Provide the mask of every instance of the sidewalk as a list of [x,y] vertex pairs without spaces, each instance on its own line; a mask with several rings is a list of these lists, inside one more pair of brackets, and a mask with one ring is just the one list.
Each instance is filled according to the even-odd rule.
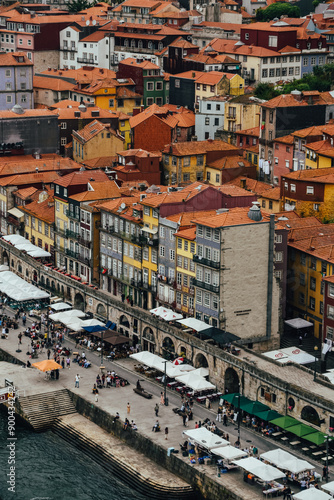
[[[106,370],[113,369],[121,376],[130,382],[129,386],[117,388],[100,389],[97,403],[92,392],[92,388],[99,370],[101,358],[99,354],[85,350],[86,356],[92,364],[91,368],[86,369],[79,367],[76,363],[72,363],[70,369],[60,370],[60,380],[46,380],[45,374],[34,369],[25,369],[16,365],[6,365],[6,370],[0,368],[0,382],[5,377],[12,378],[18,389],[25,389],[25,395],[67,388],[73,392],[77,392],[88,401],[113,415],[118,411],[123,421],[126,417],[136,423],[140,432],[166,449],[171,446],[179,450],[179,443],[183,441],[182,432],[185,429],[182,424],[182,418],[172,411],[174,407],[180,407],[181,398],[178,393],[168,390],[169,407],[159,406],[159,421],[162,432],[158,433],[152,433],[152,427],[156,420],[154,409],[156,403],[160,404],[160,395],[163,388],[161,384],[145,378],[134,371],[134,362],[131,358],[119,360],[113,363],[104,359]],[[244,484],[242,472],[223,474],[218,479],[216,466],[196,465],[192,466],[203,471],[223,485],[234,491],[246,500],[254,499],[263,497],[261,487]],[[284,446],[241,426],[241,448],[249,447],[251,444],[257,447],[260,453],[279,447],[291,451],[288,447]],[[22,340],[21,353],[16,352],[18,344],[18,335],[22,328],[10,331],[8,340],[0,340],[0,347],[24,362],[28,359],[26,353],[30,344],[30,339],[24,336]],[[215,420],[217,407],[215,402],[211,411],[195,403],[193,409],[194,418],[189,423],[189,428],[195,428],[195,421],[206,419]],[[136,382],[140,378],[142,386],[154,396],[149,401],[133,392]],[[228,433],[232,446],[237,438],[237,429],[230,423],[226,429],[220,423],[218,427]],[[317,472],[321,473],[321,467],[313,461],[302,455],[293,451],[294,454],[313,463],[316,467]],[[74,343],[66,338],[62,345],[70,347],[81,354],[81,350],[74,348]],[[75,376],[78,372],[80,379],[80,387],[75,389]],[[169,429],[168,441],[165,440],[163,431],[166,425]],[[38,359],[32,361],[39,361],[47,358],[45,351]],[[130,402],[130,414],[127,413],[127,402]],[[189,459],[179,455],[178,456],[189,463]]]

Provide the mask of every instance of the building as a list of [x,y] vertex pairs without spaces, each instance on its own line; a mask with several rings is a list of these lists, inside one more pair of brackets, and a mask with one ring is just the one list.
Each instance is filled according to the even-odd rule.
[[175,245],[176,265],[176,280],[175,287],[176,291],[175,298],[175,309],[180,312],[188,316],[194,316],[194,298],[195,290],[193,286],[193,281],[196,277],[195,268],[195,263],[192,256],[196,254],[196,245],[195,241],[196,237],[196,226],[194,225],[189,228],[180,229],[175,233],[176,247]]
[[280,286],[274,275],[274,267],[277,256],[275,252],[275,229],[274,216],[262,215],[259,206],[254,205],[252,209],[238,208],[218,212],[216,216],[211,218],[198,216],[194,221],[196,225],[196,254],[192,257],[196,264],[196,277],[192,283],[195,288],[195,317],[211,325],[235,334],[241,338],[241,342],[252,346],[258,342],[266,342],[269,348],[273,348],[279,344],[280,319]]
[[208,140],[208,141],[180,143],[173,143],[166,146],[163,150],[163,166],[165,183],[176,185],[180,185],[190,183],[197,181],[203,181],[206,165],[220,158],[239,155],[240,151],[234,146],[225,142]]
[[143,102],[145,108],[155,103],[159,106],[166,104],[168,104],[169,94],[168,82],[164,78],[163,73],[159,66],[143,59],[128,58],[119,62],[117,76],[118,79],[129,78],[135,82],[135,92],[143,96]]
[[0,109],[2,110],[11,109],[15,104],[19,105],[24,109],[30,109],[34,107],[33,90],[33,86],[32,82],[33,78],[33,64],[28,58],[24,52],[12,52],[10,53],[0,53]]
[[[293,167],[294,148],[294,144],[295,140],[293,135],[289,133],[289,135],[276,138],[274,141],[274,166],[273,168],[274,182],[275,186],[280,185],[282,175],[289,174]],[[259,173],[263,174],[263,172],[259,172]],[[261,180],[261,175],[259,177]]]
[[273,176],[274,168],[274,141],[277,137],[281,137],[292,133],[296,130],[317,125],[324,125],[329,119],[330,113],[333,113],[334,99],[329,92],[307,91],[300,92],[296,90],[290,94],[279,96],[261,104],[260,156],[260,167],[263,171],[262,175],[267,175],[270,182],[274,182]]
[[[255,178],[246,177],[242,175],[230,181],[229,181],[227,185],[233,185],[249,191],[256,194],[257,200],[266,213],[277,213],[281,211],[280,187],[273,187],[272,185],[259,181],[255,180]],[[227,186],[225,184],[223,187]]]
[[243,130],[236,131],[236,146],[245,150],[250,146],[258,146],[259,142],[260,128],[258,125],[257,127],[255,127]]
[[243,130],[247,130],[259,127],[260,115],[261,109],[260,105],[262,101],[250,95],[242,95],[231,99],[227,102],[225,108],[223,132],[219,134],[230,142],[236,145],[237,133]]
[[325,343],[326,340],[333,342],[334,336],[334,275],[323,277],[323,318],[322,335],[322,339]]
[[121,181],[138,181],[143,180],[147,181],[149,185],[153,184],[158,185],[161,183],[161,174],[160,165],[161,155],[156,153],[149,152],[141,149],[135,150],[130,149],[130,150],[118,153],[118,158],[113,167],[113,171],[117,172],[117,179]]
[[[256,167],[246,160],[245,160],[243,156],[228,156],[206,164],[205,171],[205,178],[211,185],[220,186],[241,175],[247,177],[254,179],[256,178]],[[240,196],[244,196],[242,195],[240,191]],[[243,206],[242,204],[237,206]],[[255,199],[251,201],[256,201]]]
[[201,99],[198,102],[198,109],[195,116],[195,133],[198,141],[201,141],[209,139],[214,139],[217,131],[223,127],[224,121],[225,105],[228,98],[221,96],[214,97]]
[[75,85],[67,81],[61,79],[42,77],[44,76],[34,76],[33,82],[34,98],[36,105],[40,105],[50,107],[54,105],[58,102],[67,99],[71,98],[71,93],[75,87]]
[[125,0],[122,4],[118,5],[112,10],[113,14],[118,20],[122,20],[126,23],[141,24],[149,24],[154,17],[158,14],[161,14],[167,12],[178,12],[178,9],[170,2],[166,2],[159,0],[144,0],[144,3],[137,0]]
[[124,144],[124,139],[118,132],[113,130],[108,123],[104,124],[97,120],[96,119],[79,131],[73,131],[72,135],[73,139],[73,156],[74,160],[80,162],[101,156],[116,156],[117,151],[123,150]]

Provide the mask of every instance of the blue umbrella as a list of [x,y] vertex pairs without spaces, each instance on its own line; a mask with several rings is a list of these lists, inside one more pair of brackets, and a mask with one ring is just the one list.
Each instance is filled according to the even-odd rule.
[[104,331],[108,330],[109,329],[104,326],[96,325],[92,325],[94,326],[84,326],[83,329],[89,333],[92,333]]

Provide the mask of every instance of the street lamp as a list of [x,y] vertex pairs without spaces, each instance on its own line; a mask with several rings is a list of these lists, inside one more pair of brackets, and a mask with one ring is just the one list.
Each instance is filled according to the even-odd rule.
[[238,407],[237,422],[238,426],[236,430],[238,431],[238,442],[240,447],[240,393],[239,395],[234,397],[238,398]]
[[165,406],[168,406],[167,389],[167,378],[166,369],[166,365],[168,361],[166,360],[165,360],[161,362],[164,363],[164,402]]
[[326,435],[324,437],[326,440],[326,483],[328,483],[328,458],[329,460],[328,451],[328,443],[329,437],[330,436]]
[[[316,381],[316,377],[317,363],[318,359],[315,355],[314,366],[314,381]],[[314,346],[314,351],[317,352],[318,348],[318,346]]]

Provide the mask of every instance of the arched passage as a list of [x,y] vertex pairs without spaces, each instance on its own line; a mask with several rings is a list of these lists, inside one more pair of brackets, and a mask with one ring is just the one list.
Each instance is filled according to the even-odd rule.
[[225,384],[225,392],[232,393],[234,393],[239,392],[240,386],[239,377],[237,373],[233,368],[230,367],[226,369],[225,374],[224,380]]
[[320,418],[318,413],[313,407],[309,406],[306,406],[302,409],[301,414],[301,418],[304,420],[317,426],[320,426]]
[[106,318],[107,316],[107,314],[105,306],[102,304],[98,304],[96,312],[100,317]]
[[171,338],[169,337],[165,337],[163,341],[162,348],[164,357],[168,359],[174,359],[175,351],[175,347],[173,342]]
[[5,265],[9,265],[9,259],[8,254],[6,250],[4,250],[2,254],[2,263]]
[[187,358],[187,351],[185,346],[183,345],[182,344],[179,348],[179,355],[185,357],[183,358]]
[[[154,353],[155,349],[155,339],[154,334],[151,328],[150,327],[146,327],[143,332],[143,349],[150,352]],[[135,335],[132,336],[135,337]]]
[[84,311],[85,307],[84,306],[84,300],[83,296],[79,293],[78,292],[75,296],[74,301],[74,308],[77,309]]
[[194,366],[197,368],[204,367],[202,368],[206,368],[208,367],[208,363],[207,358],[202,354],[200,353],[196,355],[195,360]]
[[123,314],[120,318],[119,324],[122,326],[124,326],[126,328],[130,328],[130,324],[128,318],[124,315]]

